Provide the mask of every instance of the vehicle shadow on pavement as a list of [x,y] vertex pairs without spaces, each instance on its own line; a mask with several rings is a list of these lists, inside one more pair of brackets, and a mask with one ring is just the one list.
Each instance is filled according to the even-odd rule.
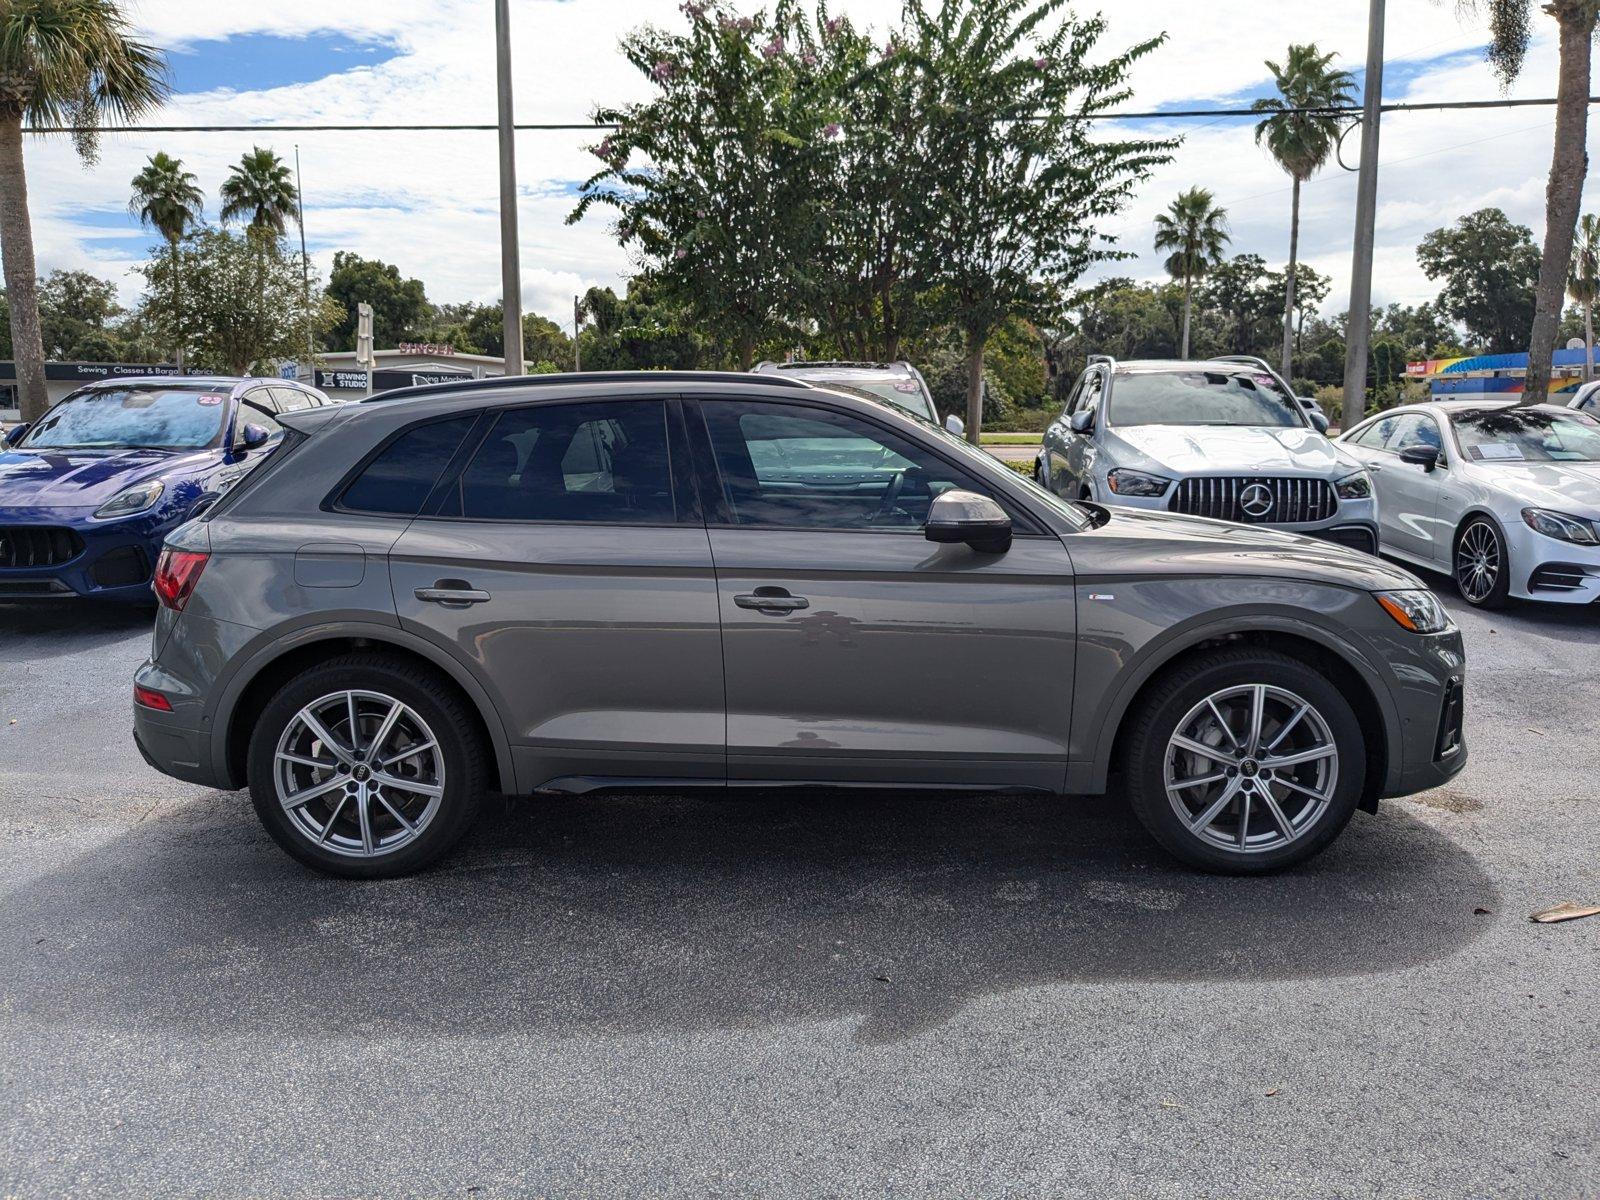
[[[155,618],[154,599],[149,605],[97,602],[73,598],[57,600],[19,604],[0,602],[0,632],[12,645],[8,646],[8,656],[20,656],[25,659],[50,658],[60,652],[60,645],[53,639],[70,632],[74,650],[78,651],[125,641],[130,634],[150,630]],[[52,639],[35,643],[32,638]]]
[[422,1029],[464,1035],[532,1029],[560,1032],[748,1028],[859,1016],[861,1041],[894,1041],[937,1026],[974,998],[1040,983],[1148,980],[1260,981],[1394,971],[1454,953],[1488,925],[1473,906],[1497,907],[1495,888],[1470,855],[1445,836],[1389,804],[1377,818],[1360,814],[1331,851],[1292,874],[1246,880],[1185,871],[1155,849],[1117,800],[1000,796],[946,799],[892,794],[611,797],[493,802],[471,840],[435,871],[405,880],[355,884],[323,878],[286,859],[258,828],[243,796],[217,794],[150,821],[12,890],[0,943],[11,966],[0,985],[0,1012],[83,1027],[179,1027],[192,1034],[409,1035]]

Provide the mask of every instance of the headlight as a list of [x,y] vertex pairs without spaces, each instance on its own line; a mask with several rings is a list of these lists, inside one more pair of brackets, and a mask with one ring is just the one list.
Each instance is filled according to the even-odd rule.
[[1595,522],[1556,511],[1536,508],[1524,508],[1521,513],[1526,524],[1535,531],[1550,537],[1569,542],[1587,545],[1600,544],[1600,535]]
[[1364,469],[1337,481],[1335,486],[1338,497],[1345,500],[1355,500],[1372,498],[1373,490],[1371,477]]
[[1118,468],[1109,472],[1108,483],[1111,491],[1119,495],[1142,497],[1159,497],[1164,493],[1171,481],[1163,477],[1127,469]]
[[151,480],[131,486],[113,497],[97,509],[93,515],[98,518],[120,517],[144,511],[154,505],[164,492],[164,484],[158,480]]
[[1433,592],[1426,590],[1398,590],[1374,593],[1374,597],[1383,609],[1401,626],[1413,632],[1421,634],[1441,632],[1450,626],[1450,618]]

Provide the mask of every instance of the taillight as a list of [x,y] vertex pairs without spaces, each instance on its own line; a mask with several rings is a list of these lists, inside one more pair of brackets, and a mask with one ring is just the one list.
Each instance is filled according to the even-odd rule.
[[158,691],[135,684],[134,689],[134,699],[136,704],[149,708],[170,713],[173,707],[167,697]]
[[169,549],[162,549],[152,585],[161,605],[177,611],[182,611],[198,582],[209,557],[209,553]]

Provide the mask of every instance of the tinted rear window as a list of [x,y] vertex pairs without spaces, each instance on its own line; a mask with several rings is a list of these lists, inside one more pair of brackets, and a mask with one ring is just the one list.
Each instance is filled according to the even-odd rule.
[[359,511],[407,516],[417,514],[475,421],[475,416],[464,416],[417,425],[405,431],[378,454],[346,489],[340,501],[342,507]]

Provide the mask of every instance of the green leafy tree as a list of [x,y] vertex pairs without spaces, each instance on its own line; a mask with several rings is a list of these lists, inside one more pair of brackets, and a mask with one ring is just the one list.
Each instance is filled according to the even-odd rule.
[[225,223],[243,218],[251,228],[280,238],[285,233],[289,219],[295,214],[298,198],[290,170],[272,150],[256,146],[233,167],[218,191],[222,204],[220,218]]
[[314,289],[308,293],[303,284],[301,264],[275,244],[264,248],[260,243],[270,235],[256,229],[240,234],[202,227],[181,244],[177,266],[189,282],[189,300],[184,309],[185,328],[175,331],[166,323],[165,306],[153,301],[170,289],[169,273],[175,266],[168,255],[145,263],[140,269],[149,286],[144,314],[166,340],[176,333],[187,337],[197,367],[232,374],[275,373],[279,362],[300,355],[308,326],[316,336],[330,328],[343,313],[337,302]]
[[1587,213],[1578,222],[1570,276],[1567,289],[1568,295],[1581,306],[1583,314],[1583,334],[1585,350],[1582,378],[1586,382],[1593,378],[1594,336],[1593,310],[1596,300],[1600,295],[1600,217]]
[[794,333],[806,265],[815,263],[823,199],[816,184],[816,152],[832,122],[827,88],[766,13],[743,18],[716,4],[687,2],[688,31],[671,32],[647,26],[623,38],[622,53],[655,87],[653,98],[633,105],[597,108],[594,119],[619,128],[592,149],[604,167],[583,184],[580,201],[568,220],[577,221],[597,203],[619,212],[615,233],[649,268],[658,285],[743,367],[750,366],[760,342]]
[[691,369],[700,365],[706,348],[701,335],[683,309],[667,299],[651,277],[641,274],[630,279],[624,296],[618,297],[610,288],[592,287],[584,296],[581,306],[587,322],[582,333],[582,357],[587,370]]
[[1527,227],[1512,223],[1499,208],[1486,208],[1459,218],[1455,225],[1428,232],[1419,245],[1416,257],[1428,278],[1444,283],[1437,304],[1448,317],[1464,325],[1470,335],[1489,353],[1511,353],[1528,345],[1532,327],[1536,283],[1540,270],[1540,254]]
[[907,50],[891,43],[888,53],[910,53],[917,69],[924,131],[910,165],[926,186],[927,213],[918,247],[923,279],[941,313],[962,337],[967,364],[967,437],[976,444],[981,431],[985,356],[990,337],[1013,316],[1046,324],[1067,309],[1075,285],[1090,266],[1120,256],[1097,224],[1121,211],[1139,183],[1170,156],[1171,142],[1110,137],[1090,119],[1126,100],[1133,65],[1161,44],[1158,37],[1102,57],[1103,20],[1063,15],[1065,0],[946,0],[933,12],[920,0],[908,0],[905,12]]
[[1558,27],[1559,57],[1552,161],[1546,188],[1546,221],[1527,339],[1529,361],[1520,404],[1542,403],[1547,397],[1551,362],[1563,306],[1587,166],[1586,139],[1593,46],[1600,9],[1600,0],[1460,0],[1460,8],[1487,14],[1491,33],[1486,57],[1505,90],[1521,75],[1531,37],[1531,23],[1535,7],[1554,18]]
[[1268,270],[1262,257],[1254,254],[1240,254],[1213,267],[1201,293],[1202,304],[1220,318],[1217,330],[1220,339],[1209,350],[1232,354],[1259,354],[1275,340],[1278,300],[1281,295],[1281,276]]
[[1291,221],[1288,264],[1284,277],[1281,368],[1284,378],[1292,377],[1301,191],[1302,184],[1323,167],[1332,152],[1347,118],[1333,113],[1306,111],[1350,106],[1355,98],[1354,78],[1347,72],[1331,66],[1336,54],[1320,52],[1315,44],[1290,44],[1283,65],[1267,60],[1278,95],[1255,100],[1254,110],[1271,114],[1256,125],[1255,140],[1266,147],[1292,181]]
[[[171,274],[173,317],[173,329],[182,329],[182,274],[178,266],[178,246],[189,231],[201,222],[204,197],[193,174],[184,170],[181,161],[161,151],[149,158],[145,167],[131,181],[132,194],[128,212],[138,218],[142,226],[153,229],[166,240],[173,268]],[[175,362],[181,375],[184,370],[184,346],[180,340],[173,348]]]
[[115,358],[121,346],[114,327],[123,314],[114,284],[86,272],[56,270],[41,282],[39,289],[42,341],[46,357],[57,360],[104,361]]
[[1164,267],[1174,279],[1182,281],[1183,310],[1179,357],[1189,357],[1193,289],[1196,282],[1218,263],[1231,239],[1227,227],[1226,210],[1217,206],[1211,191],[1195,186],[1179,194],[1166,211],[1156,216],[1154,247],[1158,252],[1170,252]]
[[415,278],[403,278],[397,266],[374,259],[366,259],[352,252],[339,251],[335,253],[325,293],[341,307],[341,319],[326,333],[325,344],[329,350],[354,350],[358,317],[357,306],[364,301],[373,307],[373,335],[375,346],[389,348],[419,332],[430,312],[423,283]]
[[128,22],[116,0],[0,0],[0,249],[9,304],[9,322],[23,420],[36,421],[47,408],[39,302],[23,148],[22,124],[78,127],[72,139],[84,164],[96,161],[98,141],[92,127],[133,122],[161,105],[169,91],[161,51],[132,37]]
[[1295,312],[1294,354],[1299,355],[1303,343],[1305,322],[1309,316],[1315,315],[1321,304],[1326,301],[1331,291],[1331,281],[1330,277],[1305,264],[1298,264],[1295,269],[1296,277],[1294,298]]

